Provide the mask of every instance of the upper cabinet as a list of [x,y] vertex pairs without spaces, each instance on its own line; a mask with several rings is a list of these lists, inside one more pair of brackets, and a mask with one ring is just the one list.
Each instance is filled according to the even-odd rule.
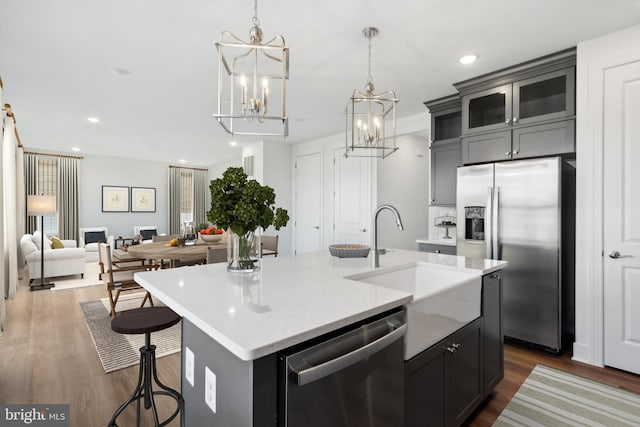
[[425,103],[431,115],[431,134],[430,155],[431,159],[430,180],[430,206],[455,206],[456,192],[457,167],[462,165],[461,144],[460,138],[461,134],[461,100],[458,94],[426,102]]
[[570,49],[506,69],[455,84],[461,96],[461,108],[462,158],[465,164],[505,160],[575,152],[575,49]]

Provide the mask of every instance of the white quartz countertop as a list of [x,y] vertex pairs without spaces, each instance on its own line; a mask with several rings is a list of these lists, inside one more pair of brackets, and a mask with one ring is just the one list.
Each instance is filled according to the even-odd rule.
[[[135,280],[165,304],[199,328],[242,360],[253,360],[413,301],[412,294],[352,280],[344,277],[373,270],[370,258],[334,258],[326,251],[314,253],[287,257],[269,257],[263,259],[262,268],[257,277],[247,277],[227,272],[225,263],[160,270],[135,274]],[[501,269],[507,262],[414,251],[390,250],[380,258],[381,269],[419,262],[438,264],[482,275]]]

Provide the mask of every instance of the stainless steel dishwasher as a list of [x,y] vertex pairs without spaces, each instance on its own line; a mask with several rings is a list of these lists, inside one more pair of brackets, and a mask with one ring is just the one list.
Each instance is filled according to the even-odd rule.
[[336,336],[330,336],[305,348],[295,348],[279,355],[279,408],[278,425],[284,427],[398,427],[404,424],[404,382],[403,337],[406,331],[405,313],[404,309],[355,325],[353,329],[342,331]]

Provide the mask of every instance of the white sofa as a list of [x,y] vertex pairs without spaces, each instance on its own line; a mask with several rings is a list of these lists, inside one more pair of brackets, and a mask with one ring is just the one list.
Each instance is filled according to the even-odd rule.
[[[57,249],[51,249],[51,241],[45,236],[44,243],[45,248],[44,263],[44,272],[45,278],[73,275],[79,274],[83,277],[85,270],[85,250],[82,248],[78,248],[75,240],[61,240],[65,248]],[[34,235],[26,234],[22,236],[20,243],[21,250],[27,264],[28,268],[30,283],[35,279],[40,279],[41,273],[41,251],[39,247],[41,243],[41,237],[38,231]]]
[[98,251],[98,242],[101,241],[109,245],[112,250],[114,247],[114,236],[108,234],[108,230],[107,227],[87,227],[79,229],[79,247],[85,249],[85,257],[87,262],[93,261],[98,262],[99,258]]

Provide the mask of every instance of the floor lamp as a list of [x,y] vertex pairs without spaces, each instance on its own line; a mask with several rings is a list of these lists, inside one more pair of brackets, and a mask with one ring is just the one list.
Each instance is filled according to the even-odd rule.
[[40,223],[41,243],[40,249],[41,267],[41,273],[40,284],[30,286],[31,291],[37,290],[50,289],[56,285],[53,283],[45,283],[44,268],[44,256],[45,252],[44,241],[44,215],[56,214],[56,196],[32,195],[27,195],[27,214],[37,216],[39,215],[41,219]]

